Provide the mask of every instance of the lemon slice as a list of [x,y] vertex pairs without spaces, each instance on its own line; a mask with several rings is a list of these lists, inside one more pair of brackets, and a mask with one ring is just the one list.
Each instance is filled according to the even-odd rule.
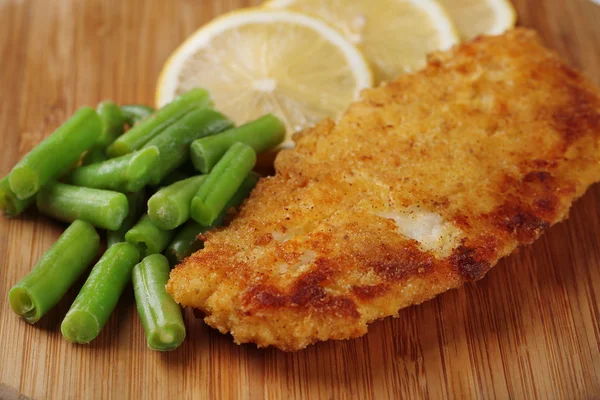
[[426,55],[432,51],[448,49],[459,41],[458,36],[452,22],[442,7],[435,0],[272,0],[264,5],[269,8],[284,8],[305,13],[321,18],[335,27],[362,50],[372,66],[376,82],[392,80],[401,74],[422,68],[426,63]]
[[248,9],[219,17],[190,36],[173,54],[163,68],[157,87],[156,101],[158,106],[164,105],[180,94],[194,87],[202,87],[210,91],[217,109],[230,117],[239,125],[271,112],[283,119],[288,129],[288,140],[293,132],[312,125],[326,117],[335,117],[347,108],[350,103],[357,98],[362,89],[372,86],[372,74],[366,61],[360,51],[338,32],[321,21],[302,14],[288,11],[260,9]]
[[495,35],[500,34],[514,26],[516,21],[516,13],[510,1],[506,0],[439,0],[454,21],[456,25],[462,40],[469,40],[480,34]]

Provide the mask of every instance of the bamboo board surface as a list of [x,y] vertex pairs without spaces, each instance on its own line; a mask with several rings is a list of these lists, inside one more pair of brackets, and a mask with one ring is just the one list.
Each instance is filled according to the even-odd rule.
[[[557,225],[533,245],[504,260],[479,282],[444,294],[430,302],[401,311],[399,317],[374,323],[366,336],[352,341],[321,343],[301,352],[286,354],[273,349],[259,350],[253,345],[235,346],[231,338],[212,330],[187,312],[188,338],[179,350],[165,354],[148,351],[130,290],[125,293],[109,323],[98,339],[88,346],[75,346],[60,336],[59,325],[78,289],[71,290],[59,305],[36,326],[30,326],[11,313],[6,300],[9,288],[23,276],[61,233],[63,226],[32,213],[18,220],[0,220],[0,399],[24,396],[38,399],[213,398],[295,398],[324,399],[354,398],[369,399],[396,398],[600,398],[600,185],[596,185],[575,205],[567,222]],[[18,159],[81,105],[93,105],[107,97],[121,103],[153,102],[154,83],[164,60],[177,45],[200,25],[228,10],[259,3],[239,0],[87,0],[0,0],[0,150],[0,173],[6,174]],[[519,0],[515,2],[521,25],[536,28],[549,45],[600,86],[600,6],[585,0]]]

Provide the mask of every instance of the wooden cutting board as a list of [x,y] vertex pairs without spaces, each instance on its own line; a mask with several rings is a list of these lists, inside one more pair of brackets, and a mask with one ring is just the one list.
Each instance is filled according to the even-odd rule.
[[[351,398],[370,399],[393,398],[600,398],[600,185],[596,185],[574,206],[569,220],[556,226],[533,245],[500,262],[482,281],[442,295],[430,302],[401,311],[399,317],[374,323],[365,337],[351,341],[322,343],[291,355],[273,349],[261,350],[252,345],[239,346],[186,313],[189,337],[179,350],[165,354],[148,351],[130,290],[122,298],[114,315],[98,339],[88,346],[71,345],[60,336],[59,325],[77,291],[76,287],[36,327],[24,323],[11,312],[6,301],[8,289],[29,271],[39,257],[58,237],[64,226],[33,214],[14,220],[0,219],[0,398],[17,398],[20,394],[37,399],[216,398]],[[68,117],[78,107],[109,98],[122,103],[153,102],[154,84],[165,57],[189,34],[216,15],[258,2],[229,0],[0,0],[0,173],[6,174],[19,157]],[[600,7],[587,0],[516,0],[521,25],[535,27],[551,47],[600,85]]]

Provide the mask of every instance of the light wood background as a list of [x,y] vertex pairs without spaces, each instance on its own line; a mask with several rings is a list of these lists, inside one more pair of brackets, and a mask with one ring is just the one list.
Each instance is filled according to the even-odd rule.
[[[230,337],[211,330],[187,312],[188,338],[179,350],[164,355],[147,349],[130,290],[123,296],[116,312],[98,339],[88,346],[74,346],[61,338],[59,324],[76,294],[76,288],[38,325],[30,326],[13,315],[6,301],[8,289],[23,276],[59,235],[63,226],[32,214],[17,220],[0,219],[0,398],[16,398],[19,393],[36,399],[147,398],[276,398],[369,399],[394,398],[512,398],[571,399],[600,398],[600,185],[594,186],[574,207],[569,220],[552,228],[541,240],[503,261],[480,282],[443,295],[423,305],[403,310],[398,318],[374,323],[367,336],[353,341],[322,343],[295,354],[234,345]],[[6,174],[17,159],[82,105],[94,105],[106,97],[119,102],[152,102],[156,76],[169,53],[190,33],[216,15],[257,2],[229,0],[0,0],[0,174]],[[536,28],[551,47],[600,85],[600,7],[586,0],[517,0],[520,24]]]

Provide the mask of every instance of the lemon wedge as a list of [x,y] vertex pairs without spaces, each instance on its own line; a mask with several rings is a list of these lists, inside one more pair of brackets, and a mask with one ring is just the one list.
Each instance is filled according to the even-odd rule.
[[462,40],[469,40],[480,34],[495,35],[500,34],[514,26],[516,21],[516,13],[510,1],[506,0],[439,0],[454,21],[456,25]]
[[192,88],[201,87],[209,90],[215,103],[215,108],[229,116],[239,125],[272,112],[284,121],[288,129],[287,145],[293,132],[312,125],[326,117],[336,117],[356,99],[362,89],[372,86],[372,74],[368,64],[361,52],[341,34],[320,20],[298,13],[281,10],[260,9],[244,10],[223,15],[195,32],[173,53],[163,68],[157,85],[156,100],[157,106],[163,106],[180,94]]
[[322,19],[331,24],[362,50],[371,64],[377,82],[393,80],[400,74],[420,69],[426,65],[426,54],[436,50],[445,50],[458,43],[459,39],[453,24],[444,9],[434,0],[273,0],[264,4],[268,8],[282,8],[305,13]]

